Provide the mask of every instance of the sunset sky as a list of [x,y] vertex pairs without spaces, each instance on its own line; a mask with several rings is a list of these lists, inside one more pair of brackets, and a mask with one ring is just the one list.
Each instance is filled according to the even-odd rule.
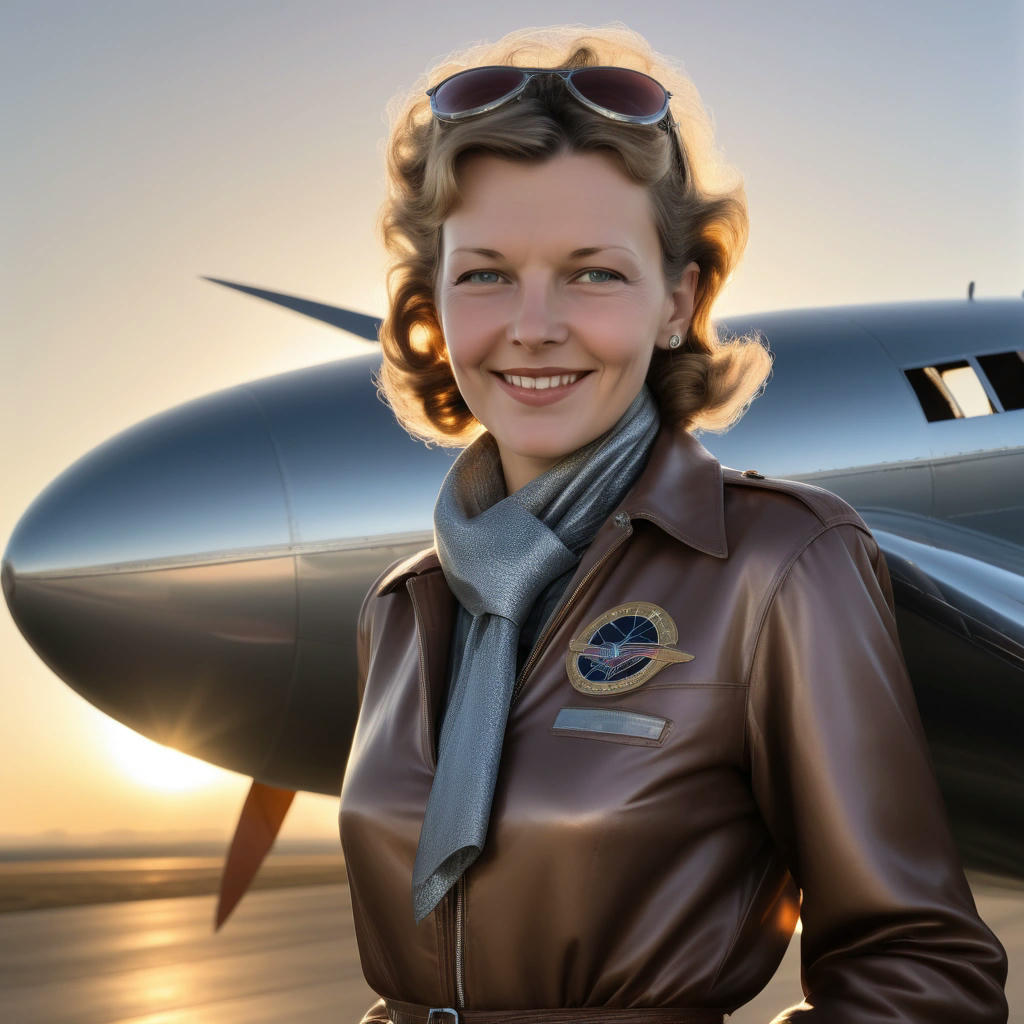
[[[161,410],[237,383],[366,351],[370,346],[311,320],[201,280],[200,275],[222,277],[381,315],[385,309],[384,254],[374,228],[383,192],[382,157],[388,100],[451,50],[522,27],[562,20],[595,25],[624,17],[658,49],[684,62],[712,113],[724,155],[744,173],[753,227],[746,257],[719,304],[719,315],[836,304],[961,297],[973,278],[978,298],[1020,295],[1024,285],[1024,2],[989,2],[974,6],[924,0],[841,4],[573,0],[451,7],[387,0],[372,4],[203,0],[163,3],[6,0],[0,12],[4,182],[0,354],[0,544],[5,545],[26,506],[68,465],[112,435]],[[0,612],[0,843],[57,829],[79,837],[116,829],[231,832],[249,780],[210,768],[187,791],[164,791],[149,761],[102,715],[64,685],[32,652],[3,608]],[[334,799],[301,796],[284,830],[287,837],[336,835]]]

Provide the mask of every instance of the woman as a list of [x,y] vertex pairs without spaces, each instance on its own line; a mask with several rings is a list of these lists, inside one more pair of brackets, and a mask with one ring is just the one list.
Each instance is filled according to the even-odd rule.
[[805,1002],[777,1020],[1005,1022],[1005,953],[977,915],[950,837],[897,640],[886,563],[856,511],[826,490],[721,467],[690,431],[728,427],[764,383],[771,359],[755,338],[719,343],[709,319],[713,302],[747,237],[742,188],[715,180],[708,125],[692,86],[633,33],[566,29],[522,32],[469,52],[430,75],[431,92],[408,103],[392,133],[384,236],[395,256],[380,385],[402,422],[416,437],[466,447],[443,484],[435,510],[435,547],[388,569],[366,595],[359,626],[361,712],[342,791],[341,826],[363,973],[382,998],[364,1021],[717,1021],[754,996],[772,976],[801,914]]

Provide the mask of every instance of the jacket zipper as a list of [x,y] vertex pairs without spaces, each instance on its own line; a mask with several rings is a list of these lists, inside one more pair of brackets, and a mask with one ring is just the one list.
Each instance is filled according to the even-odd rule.
[[455,930],[456,934],[455,963],[456,1001],[458,1009],[465,1009],[465,996],[463,972],[464,915],[465,874],[464,874],[457,879],[456,888]]
[[[596,573],[610,557],[633,533],[628,517],[625,521],[615,520],[622,528],[622,534],[583,577],[568,600],[560,607],[552,620],[535,643],[516,683],[510,703],[514,704],[547,639],[561,623],[566,613],[582,592]],[[465,1008],[464,967],[464,953],[465,873],[456,881],[455,896],[455,973],[456,1005],[460,1010]]]

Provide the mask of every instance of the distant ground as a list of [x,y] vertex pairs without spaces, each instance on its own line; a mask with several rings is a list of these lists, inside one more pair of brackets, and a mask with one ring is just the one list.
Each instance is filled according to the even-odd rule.
[[[97,850],[71,857],[65,848],[32,857],[0,853],[0,913],[80,905],[217,894],[226,850],[223,844],[216,854],[169,853],[165,850],[123,851]],[[287,850],[271,853],[255,879],[252,889],[275,889],[346,882],[340,843],[333,852],[294,853]]]
[[[230,834],[197,834],[193,832],[136,832],[129,830],[108,831],[92,835],[68,835],[56,830],[31,836],[0,836],[0,863],[21,860],[153,857],[224,856],[230,842]],[[340,840],[333,836],[329,838],[279,838],[274,845],[273,854],[330,854],[340,850]]]

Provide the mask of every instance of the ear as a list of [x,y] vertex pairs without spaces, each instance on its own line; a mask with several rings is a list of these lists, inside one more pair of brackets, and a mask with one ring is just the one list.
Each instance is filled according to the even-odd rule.
[[693,315],[696,292],[699,279],[699,265],[695,262],[690,262],[684,270],[678,283],[669,294],[666,301],[667,318],[664,322],[656,340],[656,348],[669,349],[669,339],[674,334],[685,340]]

